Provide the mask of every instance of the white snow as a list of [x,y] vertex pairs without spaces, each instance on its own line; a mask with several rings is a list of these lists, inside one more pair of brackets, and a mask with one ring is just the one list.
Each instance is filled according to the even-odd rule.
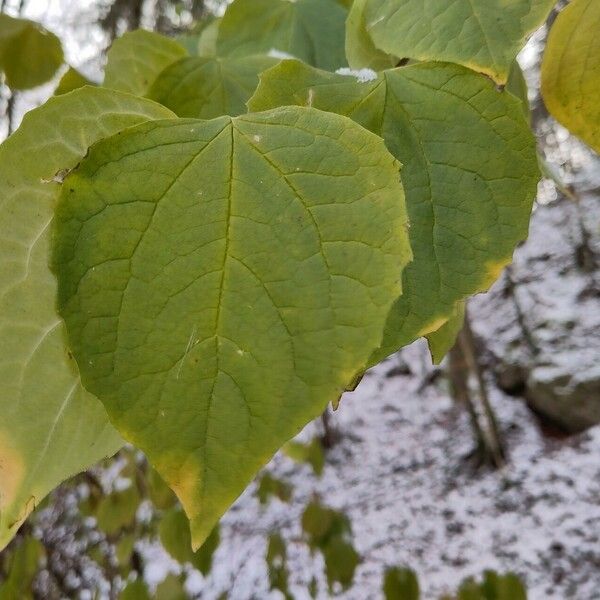
[[374,70],[368,68],[364,68],[359,70],[355,70],[348,68],[341,68],[336,70],[336,74],[353,77],[360,83],[367,83],[376,80],[378,76]]
[[271,48],[268,53],[268,56],[274,58],[283,60],[288,59],[295,59],[296,57],[284,51],[279,50],[275,48]]

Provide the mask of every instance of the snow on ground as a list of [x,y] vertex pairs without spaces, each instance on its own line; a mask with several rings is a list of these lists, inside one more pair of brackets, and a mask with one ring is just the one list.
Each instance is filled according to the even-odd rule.
[[[297,599],[310,598],[306,588],[314,574],[320,581],[320,598],[328,598],[320,556],[312,557],[301,540],[300,514],[315,492],[328,505],[345,511],[352,520],[355,546],[363,558],[352,588],[338,597],[348,599],[380,598],[383,568],[390,565],[408,565],[419,573],[424,599],[437,598],[442,592],[454,590],[465,576],[478,575],[485,569],[512,570],[523,576],[529,587],[529,600],[593,600],[600,590],[600,427],[571,438],[544,438],[535,418],[522,402],[493,389],[492,398],[508,442],[511,463],[501,472],[476,472],[467,457],[472,447],[470,430],[465,411],[450,402],[444,378],[420,390],[429,370],[425,344],[416,343],[401,355],[413,374],[397,376],[399,360],[396,356],[369,372],[355,393],[347,394],[333,420],[342,438],[328,454],[323,478],[315,478],[309,467],[297,465],[279,454],[268,467],[274,474],[294,484],[294,498],[289,505],[273,499],[266,508],[261,508],[251,486],[222,520],[222,544],[215,555],[213,571],[205,580],[197,573],[188,584],[205,599],[215,599],[226,589],[230,600],[279,598],[278,592],[269,593],[265,561],[265,534],[278,529],[288,540],[289,566],[293,593]],[[318,430],[311,424],[302,434],[308,440]]]

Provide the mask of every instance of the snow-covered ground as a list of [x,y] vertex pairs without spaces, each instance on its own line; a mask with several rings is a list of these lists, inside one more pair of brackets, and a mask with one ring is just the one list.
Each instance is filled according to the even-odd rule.
[[[309,467],[299,466],[284,456],[276,456],[268,469],[294,485],[293,501],[288,504],[274,500],[264,509],[256,499],[252,485],[222,520],[222,542],[214,558],[213,572],[206,580],[196,574],[189,587],[208,600],[227,590],[230,600],[281,597],[275,592],[269,595],[265,560],[265,534],[276,529],[288,539],[289,567],[294,596],[299,599],[310,598],[306,588],[314,574],[320,581],[320,598],[328,598],[321,559],[310,555],[305,544],[301,542],[300,516],[304,506],[316,492],[327,505],[343,510],[352,520],[355,546],[364,560],[356,572],[354,587],[338,597],[361,600],[381,597],[382,572],[386,565],[407,565],[418,571],[425,600],[454,589],[465,576],[478,575],[486,568],[517,571],[528,584],[530,600],[594,600],[600,587],[600,427],[567,439],[544,437],[535,418],[522,402],[493,390],[491,395],[510,449],[510,462],[502,472],[476,472],[467,457],[473,445],[465,410],[451,403],[443,379],[424,389],[419,388],[427,372],[427,349],[419,342],[402,354],[412,374],[387,376],[398,363],[393,358],[370,372],[355,392],[344,397],[334,420],[342,439],[328,454],[323,478],[316,478]],[[311,424],[302,435],[309,439],[317,427]]]

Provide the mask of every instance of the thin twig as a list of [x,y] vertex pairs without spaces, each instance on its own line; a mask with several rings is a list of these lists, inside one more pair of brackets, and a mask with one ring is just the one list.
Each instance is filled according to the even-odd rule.
[[495,414],[490,402],[481,366],[476,357],[474,336],[470,325],[470,321],[468,312],[466,309],[463,329],[459,332],[458,340],[470,371],[476,378],[485,426],[484,430],[485,436],[486,448],[491,452],[491,456],[495,467],[500,468],[505,465],[505,452],[502,441],[500,432]]

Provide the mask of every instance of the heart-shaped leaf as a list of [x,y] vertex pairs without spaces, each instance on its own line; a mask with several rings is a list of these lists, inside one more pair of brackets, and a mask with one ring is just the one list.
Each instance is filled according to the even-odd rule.
[[515,245],[527,235],[529,218],[539,176],[534,138],[529,128],[520,102],[510,94],[498,92],[489,79],[456,64],[426,63],[388,71],[378,76],[368,72],[359,72],[354,76],[327,73],[288,59],[265,72],[255,95],[249,102],[251,111],[292,104],[306,105],[347,115],[384,138],[389,149],[404,165],[402,172],[410,220],[410,239],[415,258],[403,273],[403,293],[390,313],[382,346],[372,357],[371,365],[417,338],[437,330],[456,311],[456,302],[488,288],[511,258]]
[[104,86],[116,90],[140,96],[145,96],[159,74],[167,67],[187,54],[185,48],[174,40],[153,32],[142,30],[136,30],[126,33],[115,41],[108,52],[105,73]]
[[148,96],[174,111],[178,116],[208,119],[224,115],[237,116],[246,112],[246,103],[257,87],[259,73],[277,63],[277,59],[262,55],[236,58],[216,58],[191,57],[185,58],[169,66],[160,74],[149,92]]
[[311,109],[291,107],[254,115],[205,121],[183,120],[145,124],[98,143],[67,181],[57,209],[54,262],[59,281],[59,304],[86,387],[101,398],[122,436],[142,449],[177,494],[192,522],[192,538],[197,548],[229,506],[275,451],[340,395],[379,344],[385,319],[400,290],[400,274],[410,255],[398,165],[379,138],[344,117]]

